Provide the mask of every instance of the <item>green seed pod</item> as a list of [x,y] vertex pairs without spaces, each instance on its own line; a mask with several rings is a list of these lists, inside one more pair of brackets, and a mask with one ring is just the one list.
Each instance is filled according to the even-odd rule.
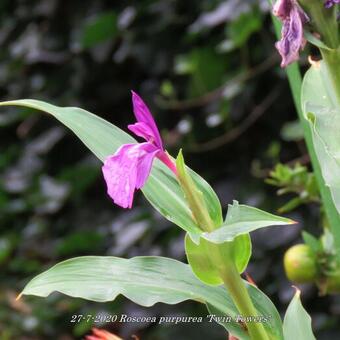
[[302,283],[313,282],[317,278],[318,274],[318,268],[315,255],[312,250],[308,245],[304,244],[299,244],[294,246],[287,250],[284,257],[284,266],[286,274],[289,280],[298,283]]

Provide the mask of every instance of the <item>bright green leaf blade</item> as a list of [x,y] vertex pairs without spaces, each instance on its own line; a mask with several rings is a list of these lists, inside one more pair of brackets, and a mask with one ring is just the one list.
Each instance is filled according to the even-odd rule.
[[247,234],[252,231],[269,226],[280,225],[294,224],[295,222],[287,218],[281,217],[268,213],[256,208],[244,205],[240,205],[234,200],[233,205],[229,205],[227,216],[225,221],[221,227],[210,233],[204,233],[200,236],[211,242],[220,243],[233,241],[236,236]]
[[201,239],[199,244],[194,243],[191,238],[187,234],[185,238],[185,248],[186,256],[192,270],[199,280],[206,284],[214,286],[223,284],[223,281],[220,276],[218,269],[214,264],[209,252],[209,242],[204,239]]
[[[203,238],[201,239],[199,244],[195,244],[188,235],[186,235],[185,242],[185,248],[187,259],[195,275],[203,282],[209,285],[219,285],[223,284],[223,280],[221,278],[218,270],[212,260],[209,248],[209,242]],[[233,260],[239,272],[242,273],[245,269],[249,261],[251,254],[251,243],[249,234],[237,236],[232,242],[222,243],[218,245],[223,258],[230,256],[230,249],[231,249]]]
[[[85,256],[71,259],[60,263],[32,279],[23,290],[22,295],[33,295],[45,297],[55,291],[71,296],[99,302],[111,301],[121,294],[134,302],[143,306],[151,306],[158,302],[174,304],[187,300],[195,300],[207,304],[213,308],[215,313],[221,315],[230,315],[234,320],[238,314],[237,309],[224,288],[207,286],[200,282],[193,274],[188,265],[172,259],[157,257],[137,257],[130,259],[125,259],[114,257]],[[269,323],[265,325],[271,334],[280,334],[282,330],[281,321],[274,306],[266,296],[256,288],[247,284],[251,296],[259,311],[265,316],[271,316]],[[226,326],[228,330],[241,339],[248,339],[244,329],[234,321]],[[273,339],[282,339],[282,337],[273,337]]]
[[107,156],[112,154],[123,144],[136,142],[136,140],[122,130],[103,119],[85,110],[74,107],[60,107],[41,101],[29,99],[25,99],[21,100],[18,100],[6,102],[0,102],[0,106],[16,106],[27,107],[49,113],[74,132],[89,149],[103,162]]
[[328,46],[315,36],[307,30],[304,30],[304,35],[307,41],[314,45],[314,46],[319,47],[322,51],[322,49],[326,50],[331,51],[332,49],[328,47]]
[[241,235],[238,235],[233,241],[232,253],[234,257],[234,262],[239,273],[243,273],[245,270],[249,262],[251,256],[252,248],[251,239],[249,234],[245,234]]
[[[97,116],[83,109],[72,107],[59,107],[37,100],[26,99],[0,103],[0,107],[9,105],[26,107],[35,109],[46,112],[52,115],[76,134],[89,149],[103,162],[107,156],[111,155],[123,144],[137,142],[132,137],[112,124]],[[150,176],[142,191],[151,204],[165,217],[182,228],[190,234],[194,241],[198,242],[200,230],[193,219],[189,208],[184,197],[181,189],[173,173],[162,163],[156,159]],[[191,170],[191,174],[198,188],[204,195],[210,215],[215,219],[213,220],[221,223],[222,219],[221,207],[218,199],[215,193],[208,183]]]
[[312,133],[313,143],[319,163],[321,167],[322,175],[326,184],[330,189],[333,201],[339,213],[340,211],[340,137],[339,133],[340,129],[340,108],[337,102],[336,95],[332,86],[332,80],[330,79],[324,63],[321,62],[311,66],[305,75],[302,87],[302,105],[305,117],[310,122]]
[[305,231],[302,231],[302,237],[304,241],[312,250],[316,255],[318,252],[322,252],[322,245],[319,239],[316,238],[316,237],[309,233]]
[[284,337],[285,340],[297,339],[302,340],[314,340],[316,339],[312,331],[311,322],[311,318],[303,307],[301,303],[300,296],[300,292],[301,291],[297,290],[295,295],[289,305],[286,312],[284,319],[283,327]]

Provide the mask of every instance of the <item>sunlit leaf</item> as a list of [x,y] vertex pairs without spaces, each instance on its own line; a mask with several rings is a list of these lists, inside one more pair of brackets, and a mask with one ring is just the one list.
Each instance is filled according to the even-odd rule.
[[[27,99],[0,103],[0,106],[12,105],[17,106],[27,107],[46,112],[52,115],[76,134],[89,149],[102,161],[108,156],[113,154],[122,144],[131,143],[136,143],[135,139],[117,127],[101,118],[83,109],[72,107],[60,107],[36,100]],[[145,196],[150,202],[162,215],[188,232],[197,243],[201,232],[192,217],[191,212],[187,204],[182,191],[173,173],[162,163],[156,159],[150,176],[146,184],[143,188],[143,192]],[[207,182],[191,170],[190,173],[199,189],[203,194],[211,217],[217,225],[222,223],[222,213],[220,204],[218,198],[213,190]]]
[[[158,302],[174,304],[187,300],[194,300],[208,305],[212,313],[220,315],[230,315],[233,320],[229,323],[224,325],[227,330],[242,340],[249,339],[242,325],[234,321],[239,313],[227,292],[222,286],[218,287],[206,286],[194,276],[188,265],[172,259],[157,257],[137,257],[130,259],[125,259],[114,257],[85,256],[71,259],[60,263],[32,279],[23,290],[22,295],[33,295],[45,297],[56,291],[71,296],[99,302],[113,301],[118,295],[122,295],[134,302],[143,306],[151,306]],[[282,325],[277,311],[272,303],[261,291],[245,282],[251,297],[259,313],[269,319],[264,325],[269,333],[273,335],[272,339],[282,339]]]
[[332,49],[328,47],[328,46],[315,36],[307,30],[304,30],[304,35],[307,41],[314,45],[315,46],[321,48],[319,49],[330,50]]
[[247,234],[258,229],[271,226],[294,224],[295,222],[289,219],[271,214],[256,208],[244,205],[239,205],[237,201],[233,201],[233,205],[229,205],[228,212],[226,219],[222,226],[214,231],[209,233],[204,233],[200,236],[214,243],[222,243],[228,241],[233,241],[237,236]]
[[[220,276],[219,272],[211,258],[211,255],[209,246],[210,242],[201,237],[200,242],[198,245],[194,243],[188,235],[185,237],[185,250],[188,261],[195,275],[203,282],[210,285],[220,285],[224,283]],[[222,258],[227,258],[231,252],[236,267],[241,274],[244,271],[249,261],[251,254],[251,243],[249,234],[238,235],[232,242],[221,243],[217,245],[221,254]]]
[[233,205],[229,205],[227,216],[225,221],[221,227],[212,232],[205,232],[201,234],[200,243],[196,244],[190,239],[186,237],[185,243],[187,259],[198,278],[207,284],[214,285],[222,284],[223,282],[215,265],[211,260],[209,243],[217,243],[223,258],[229,256],[230,247],[231,247],[237,269],[241,273],[245,270],[251,255],[251,241],[249,235],[250,232],[265,227],[276,225],[283,225],[295,223],[292,220],[270,214],[259,209],[244,205],[240,205],[234,200]]
[[295,339],[304,340],[314,340],[316,339],[312,331],[311,322],[311,318],[303,307],[301,303],[300,296],[300,292],[301,291],[297,290],[295,295],[289,305],[286,312],[284,319],[283,325],[284,339],[287,340]]
[[326,68],[325,63],[321,62],[311,66],[305,76],[302,87],[302,101],[303,111],[311,126],[313,142],[319,163],[321,167],[322,175],[326,184],[330,189],[333,201],[339,213],[340,211],[340,115],[340,108],[337,102],[336,95],[332,85],[332,81],[329,76]]

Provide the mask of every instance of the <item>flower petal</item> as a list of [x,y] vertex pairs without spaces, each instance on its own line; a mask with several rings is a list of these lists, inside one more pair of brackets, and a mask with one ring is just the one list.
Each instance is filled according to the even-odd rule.
[[291,11],[289,18],[285,19],[283,25],[282,32],[282,36],[281,40],[276,43],[276,47],[278,50],[282,58],[281,67],[284,67],[295,61],[299,59],[299,54],[300,50],[304,47],[306,41],[303,35],[303,22],[302,18],[301,13],[298,7],[294,6]]
[[325,3],[325,8],[331,8],[332,6],[340,3],[340,0],[326,0]]
[[274,15],[282,20],[284,20],[289,17],[291,9],[292,9],[292,0],[277,0],[273,8],[273,13]]
[[144,186],[150,173],[152,166],[153,160],[159,153],[163,153],[163,151],[153,145],[154,144],[148,143],[142,143],[138,145],[142,147],[139,148],[143,151],[140,151],[140,156],[138,160],[137,171],[136,185],[136,189],[139,189]]
[[137,120],[137,122],[146,124],[149,127],[149,131],[153,132],[152,133],[152,140],[149,139],[150,135],[142,135],[142,137],[146,139],[149,142],[153,141],[154,142],[156,146],[163,150],[163,146],[159,131],[150,111],[144,102],[140,97],[140,96],[133,91],[130,92],[132,92],[132,96],[133,108],[135,116]]
[[129,130],[133,132],[136,135],[143,138],[149,142],[151,143],[155,142],[153,130],[150,127],[150,126],[143,122],[136,122],[138,123],[128,125]]
[[116,204],[124,208],[131,208],[135,189],[141,188],[145,183],[151,170],[152,164],[154,158],[160,150],[157,147],[150,143],[143,143],[139,144],[126,144],[120,147],[114,155],[107,157],[102,168],[103,175],[107,185],[107,190],[108,194]]

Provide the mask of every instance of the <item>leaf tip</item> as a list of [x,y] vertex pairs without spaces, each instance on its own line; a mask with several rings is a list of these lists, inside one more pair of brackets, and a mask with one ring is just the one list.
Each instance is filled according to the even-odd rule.
[[299,297],[300,299],[301,291],[297,286],[293,285],[292,284],[292,288],[296,289],[295,290],[295,297],[296,295],[298,299]]
[[316,69],[320,69],[321,65],[320,61],[314,60],[313,60],[312,56],[308,56],[308,61],[312,67],[315,67]]
[[20,295],[19,293],[15,299],[16,302],[17,300],[18,302],[19,298],[20,300],[23,294],[21,291]]

